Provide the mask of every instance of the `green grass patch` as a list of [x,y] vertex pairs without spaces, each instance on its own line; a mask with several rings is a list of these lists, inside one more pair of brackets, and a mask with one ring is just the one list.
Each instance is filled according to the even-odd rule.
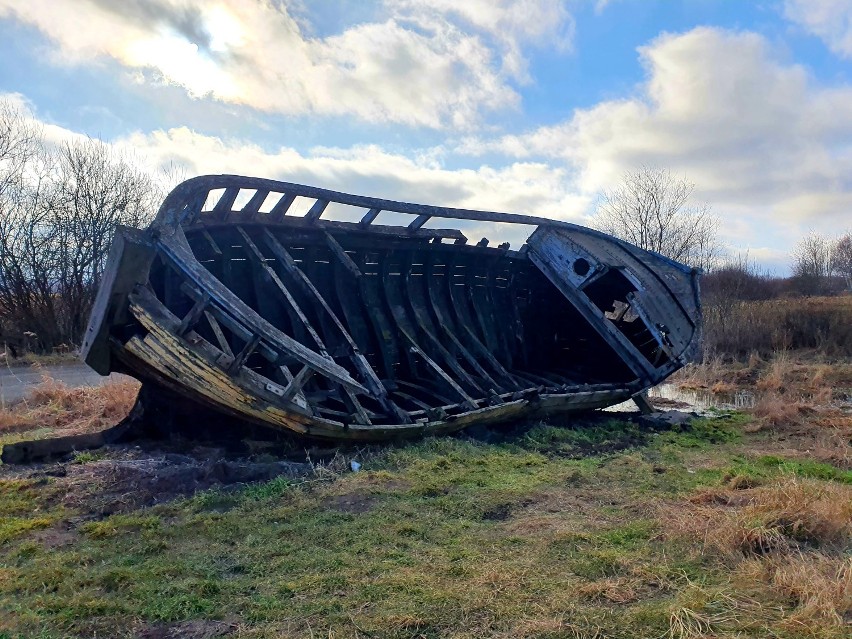
[[[681,541],[669,540],[652,507],[657,501],[683,499],[699,485],[716,485],[731,467],[766,473],[792,472],[786,460],[733,458],[744,418],[736,414],[718,419],[699,419],[684,427],[655,433],[616,419],[585,426],[534,424],[482,441],[461,437],[432,438],[367,452],[361,472],[343,474],[333,481],[299,483],[283,478],[238,488],[209,490],[159,506],[114,515],[79,525],[72,545],[47,549],[40,536],[31,536],[34,508],[44,508],[43,491],[53,490],[52,484],[7,480],[0,491],[0,510],[20,522],[12,543],[0,547],[0,634],[53,637],[130,636],[145,624],[166,628],[189,621],[238,619],[246,636],[268,637],[335,636],[428,637],[469,636],[567,637],[588,636],[627,637],[667,635],[672,614],[690,604],[690,584],[725,585],[726,574]],[[826,468],[801,462],[795,472],[828,480]]]
[[520,442],[523,447],[548,454],[575,457],[596,453],[604,453],[647,444],[651,432],[630,421],[611,419],[597,423],[561,426],[542,423],[529,430]]
[[105,454],[103,451],[77,451],[73,457],[72,462],[78,464],[84,464],[103,459]]
[[799,477],[839,482],[845,484],[852,484],[852,471],[840,469],[828,463],[804,459],[790,459],[773,456],[762,456],[755,459],[751,459],[740,457],[735,458],[730,470],[730,474],[757,480],[771,479],[783,474],[795,475]]
[[5,517],[0,522],[0,544],[4,544],[12,539],[34,530],[44,529],[50,526],[55,521],[50,517],[36,517],[32,518],[22,517]]
[[80,530],[91,538],[96,539],[106,538],[138,531],[154,531],[159,529],[161,523],[158,516],[147,514],[117,514],[100,521],[89,522],[81,526]]

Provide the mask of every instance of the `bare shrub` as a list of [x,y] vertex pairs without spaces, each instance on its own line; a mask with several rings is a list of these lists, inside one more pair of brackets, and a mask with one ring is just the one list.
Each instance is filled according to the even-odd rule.
[[815,349],[827,355],[842,356],[852,355],[852,323],[849,319],[852,312],[852,296],[837,297],[821,297],[743,301],[723,306],[715,306],[712,298],[707,300],[705,311],[704,345],[705,357],[722,356],[744,358],[755,352],[764,357],[778,351],[805,349]]

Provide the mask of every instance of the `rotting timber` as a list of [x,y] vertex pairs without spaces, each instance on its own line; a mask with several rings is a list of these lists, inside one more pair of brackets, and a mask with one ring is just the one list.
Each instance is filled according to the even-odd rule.
[[[449,432],[473,425],[605,407],[639,395],[684,365],[700,335],[699,272],[594,230],[545,218],[402,203],[272,180],[222,175],[189,179],[169,194],[148,230],[118,227],[83,346],[83,359],[98,373],[124,372],[144,382],[139,402],[182,400],[234,418],[228,426],[239,432],[246,422],[328,440],[375,440]],[[498,224],[531,232],[519,250],[483,239],[473,246],[458,227],[493,228]]]

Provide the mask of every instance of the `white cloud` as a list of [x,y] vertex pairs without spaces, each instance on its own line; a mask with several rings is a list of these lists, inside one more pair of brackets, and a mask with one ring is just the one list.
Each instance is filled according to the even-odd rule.
[[458,151],[474,154],[499,153],[522,159],[560,161],[575,170],[577,191],[587,194],[616,185],[623,172],[644,164],[668,167],[697,183],[697,196],[710,202],[723,219],[722,236],[735,245],[742,245],[750,237],[789,246],[810,226],[830,232],[838,225],[846,225],[852,206],[852,87],[844,85],[829,87],[818,85],[802,66],[780,62],[763,36],[702,27],[683,34],[664,34],[638,51],[648,75],[632,97],[602,102],[590,108],[576,110],[569,120],[519,135],[507,136],[494,140],[466,139]]
[[562,0],[466,0],[462,2],[455,0],[386,0],[386,4],[395,10],[400,19],[413,21],[427,26],[436,22],[453,21],[463,27],[469,27],[495,40],[502,55],[502,69],[508,74],[521,80],[529,80],[527,73],[527,63],[522,49],[524,45],[553,47],[564,50],[570,48],[574,32],[574,22]]
[[369,121],[432,127],[470,127],[478,121],[483,111],[517,108],[520,99],[510,82],[526,79],[522,44],[537,41],[567,44],[571,31],[570,16],[557,0],[537,0],[459,3],[388,0],[389,17],[384,20],[354,25],[337,34],[321,38],[307,36],[284,3],[267,0],[122,0],[78,0],[70,3],[51,0],[0,0],[0,17],[13,17],[38,28],[59,47],[54,61],[77,64],[110,57],[127,66],[185,88],[193,97],[209,96],[222,101],[287,114],[353,115]]
[[784,13],[787,18],[803,27],[806,31],[822,39],[832,51],[845,58],[852,58],[852,4],[847,0],[785,0]]
[[190,175],[225,173],[245,174],[247,170],[253,175],[320,186],[331,189],[391,199],[447,206],[534,214],[563,219],[579,220],[589,203],[571,192],[565,169],[537,162],[516,162],[500,168],[483,166],[473,169],[446,169],[441,166],[442,149],[431,149],[412,156],[389,152],[374,145],[339,148],[317,147],[304,154],[286,146],[271,152],[254,144],[239,140],[225,140],[182,127],[148,134],[135,133],[114,142],[119,146],[134,149],[156,165],[163,166],[173,163],[187,167]]

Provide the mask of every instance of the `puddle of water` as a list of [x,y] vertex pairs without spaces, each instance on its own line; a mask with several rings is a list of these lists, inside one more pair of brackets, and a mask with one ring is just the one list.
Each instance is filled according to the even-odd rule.
[[[699,390],[683,389],[672,383],[665,383],[649,389],[649,398],[659,398],[678,402],[678,405],[671,407],[677,410],[692,411],[702,413],[711,409],[730,410],[741,410],[755,407],[756,395],[753,391],[742,390],[729,394],[714,394],[705,390]],[[618,412],[635,412],[639,410],[632,400],[627,401],[604,409],[605,411]]]
[[[693,389],[684,389],[672,383],[664,383],[650,389],[648,393],[651,399],[657,398],[679,403],[670,407],[677,410],[692,411],[702,414],[712,409],[723,410],[744,410],[754,408],[761,395],[759,391],[746,390],[742,389],[731,393],[713,393],[707,390]],[[852,414],[852,396],[847,394],[846,399],[832,400],[831,405],[846,413]],[[617,412],[634,412],[638,409],[631,399],[627,401],[610,407],[603,410]],[[789,401],[806,400],[811,399],[806,395],[797,398],[792,396]],[[660,406],[664,411],[668,406]]]
[[694,410],[707,410],[712,408],[721,409],[733,409],[738,410],[754,408],[757,397],[755,392],[747,390],[738,390],[733,393],[715,394],[705,390],[683,389],[672,383],[664,383],[649,390],[649,397],[666,399],[684,403]]

